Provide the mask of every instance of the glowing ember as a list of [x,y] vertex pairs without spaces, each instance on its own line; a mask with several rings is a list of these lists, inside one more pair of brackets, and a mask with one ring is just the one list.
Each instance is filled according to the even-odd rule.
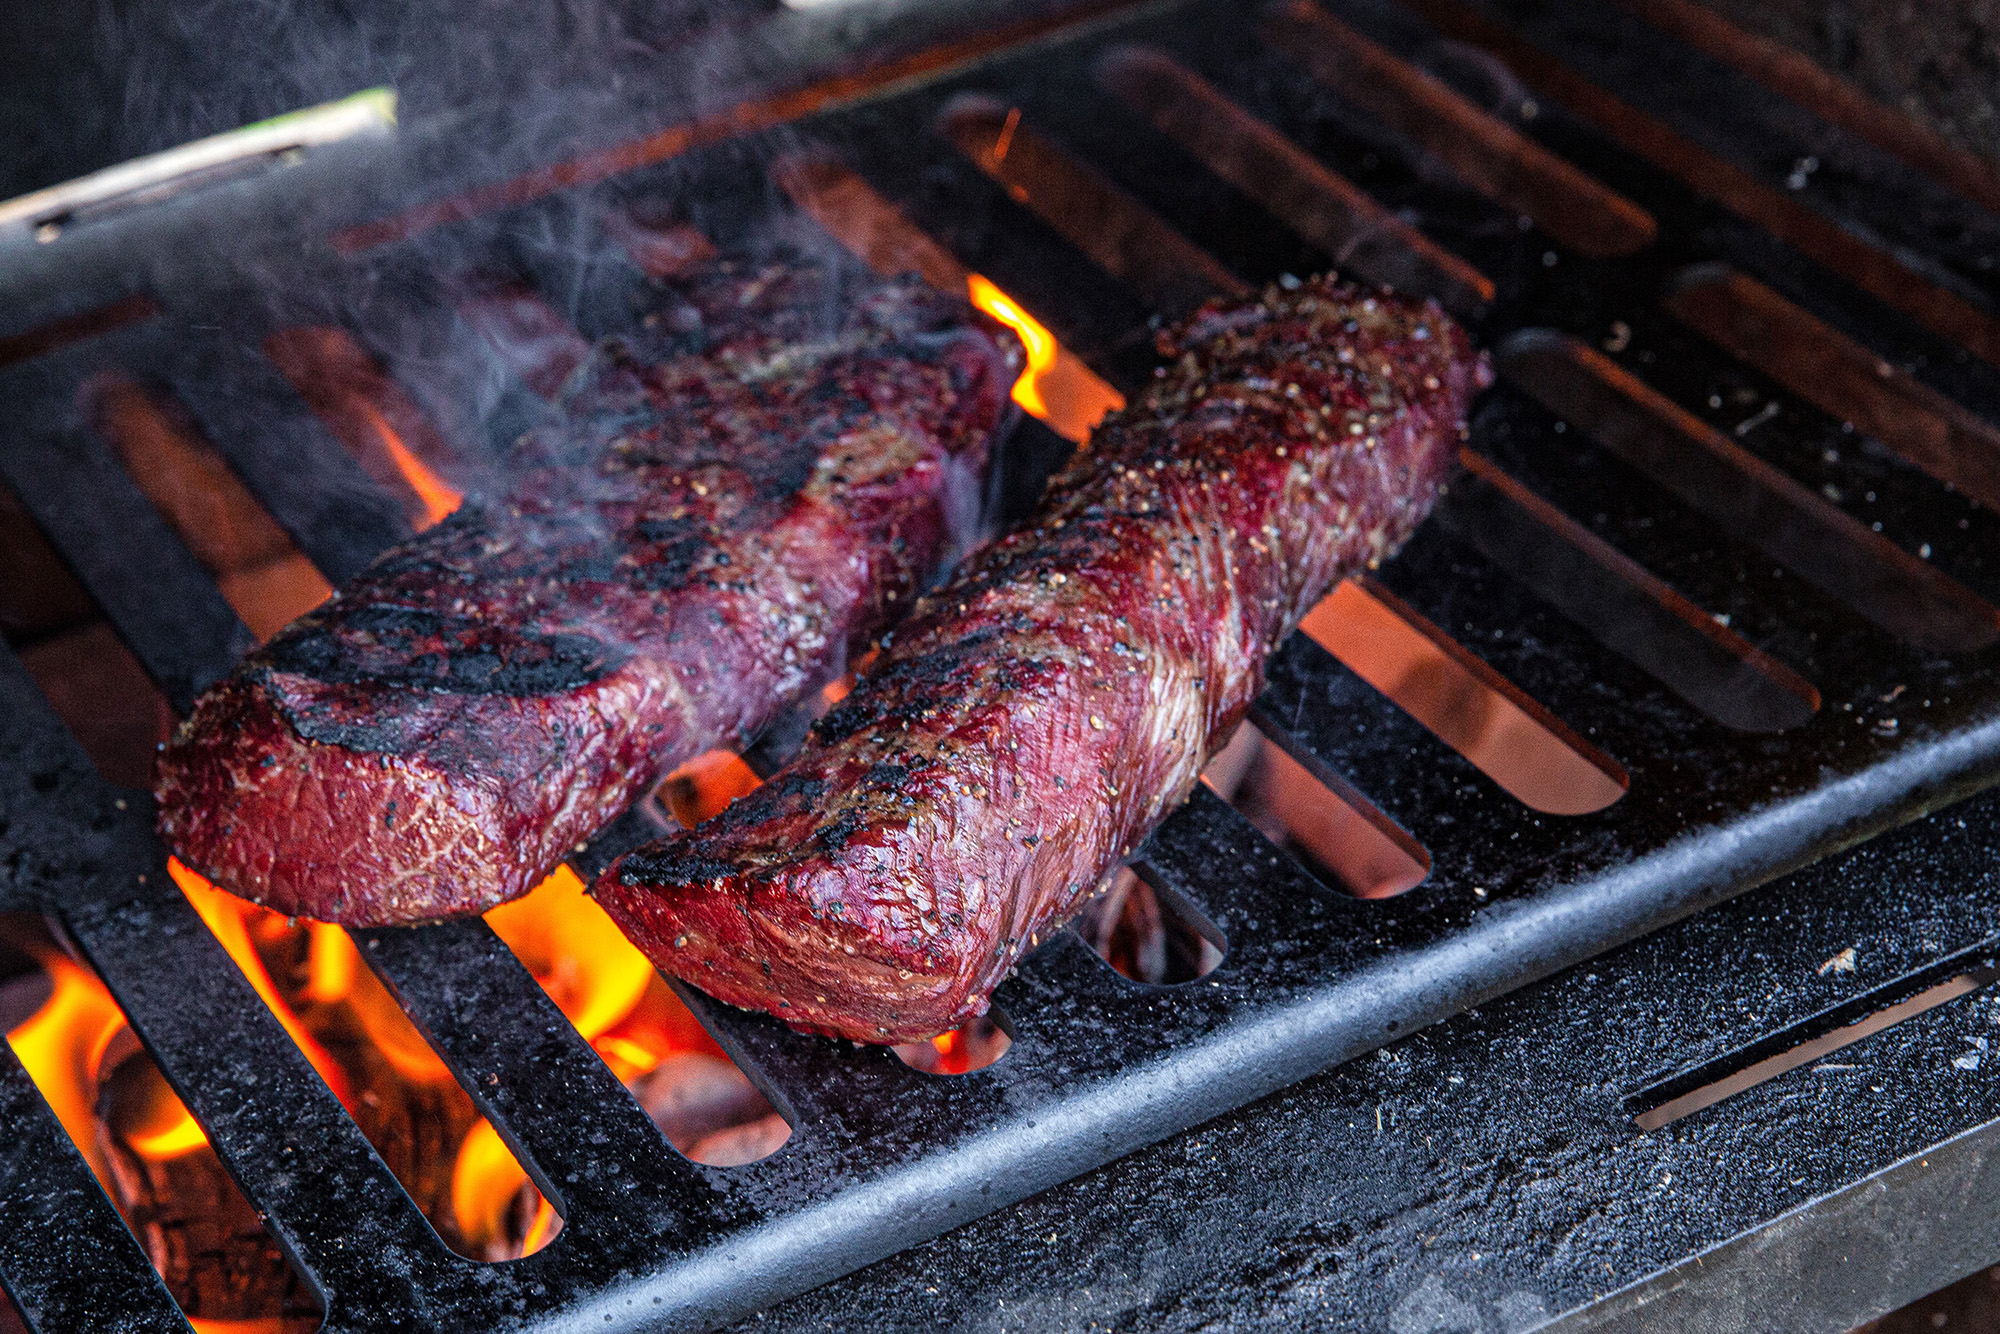
[[712,751],[690,760],[672,773],[660,786],[661,797],[678,823],[690,828],[718,814],[736,799],[756,789],[761,782],[739,755],[725,751]]
[[997,163],[1004,162],[1011,147],[1013,139],[1019,128],[1022,114],[1020,108],[1016,106],[1008,110],[1001,130],[994,143],[991,151],[993,160]]
[[898,1044],[890,1049],[905,1063],[928,1074],[951,1076],[962,1075],[986,1068],[1001,1058],[1011,1044],[1011,1039],[990,1014],[969,1021],[959,1028],[939,1034],[926,1041]]

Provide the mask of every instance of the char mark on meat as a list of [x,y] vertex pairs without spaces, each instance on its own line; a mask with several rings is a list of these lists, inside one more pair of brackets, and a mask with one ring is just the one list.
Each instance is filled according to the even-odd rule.
[[709,749],[745,745],[779,712],[841,670],[848,652],[886,629],[971,537],[984,469],[1020,356],[1009,334],[965,305],[902,280],[853,286],[851,275],[801,264],[714,265],[670,292],[649,333],[603,346],[563,389],[559,426],[540,428],[514,445],[505,487],[389,552],[329,602],[283,631],[202,698],[163,751],[156,778],[161,833],[184,862],[225,888],[287,913],[364,926],[474,914],[523,893],[670,769]]
[[1164,363],[1149,391],[1106,424],[1051,489],[1028,526],[975,554],[945,586],[921,600],[887,652],[778,778],[705,824],[632,853],[599,879],[596,897],[658,965],[732,1004],[770,1011],[799,1029],[876,1042],[915,1041],[953,1028],[986,1009],[991,990],[1043,933],[1069,916],[1183,799],[1261,688],[1265,658],[1336,581],[1391,554],[1429,510],[1453,461],[1470,397],[1490,376],[1462,330],[1434,305],[1363,291],[1325,278],[1249,302],[1210,306],[1160,337]]

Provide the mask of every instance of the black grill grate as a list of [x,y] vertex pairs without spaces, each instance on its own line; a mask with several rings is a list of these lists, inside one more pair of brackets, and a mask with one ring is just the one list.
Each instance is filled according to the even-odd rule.
[[[242,300],[256,274],[227,274],[153,294],[162,315],[0,372],[3,475],[177,709],[224,672],[250,641],[213,583],[85,425],[76,390],[104,368],[161,378],[190,405],[252,491],[331,581],[348,576],[402,532],[401,520],[255,348],[281,310],[336,307],[449,424],[478,421],[504,439],[537,409],[527,393],[441,380],[407,355],[467,338],[424,265],[447,251],[522,273],[593,335],[629,319],[639,278],[572,239],[591,209],[665,200],[721,241],[753,241],[789,208],[757,170],[808,143],[855,169],[962,259],[1002,284],[1114,382],[1145,374],[1147,306],[1070,245],[1045,191],[932,129],[979,92],[1154,216],[1131,240],[1157,257],[1168,225],[1245,282],[1323,267],[1320,254],[1104,87],[1098,62],[1120,43],[1157,47],[1391,210],[1353,259],[1396,253],[1380,232],[1411,224],[1493,280],[1490,302],[1455,294],[1508,376],[1474,421],[1475,473],[1381,578],[1384,586],[1625,767],[1631,789],[1606,810],[1563,818],[1531,812],[1303,635],[1274,661],[1257,722],[1306,766],[1349,783],[1429,850],[1431,878],[1405,897],[1367,904],[1331,892],[1205,789],[1141,851],[1142,874],[1200,908],[1230,943],[1218,970],[1178,989],[1126,983],[1065,930],[1000,990],[1015,1042],[1003,1062],[970,1078],[930,1079],[881,1052],[803,1039],[764,1019],[689,1000],[795,1128],[783,1152],[742,1169],[697,1167],[680,1158],[522,967],[483,923],[357,934],[365,954],[566,1218],[557,1242],[524,1260],[489,1267],[448,1252],[168,878],[143,803],[101,786],[10,659],[0,670],[0,838],[6,905],[51,910],[104,978],[232,1174],[326,1302],[328,1329],[699,1326],[759,1308],[1718,901],[2000,778],[1993,517],[1668,317],[1662,297],[1697,264],[1728,264],[1987,420],[2000,420],[2000,373],[1939,330],[1990,350],[1998,222],[1626,15],[1566,0],[1520,5],[1502,29],[1446,0],[1415,6],[1474,47],[1447,42],[1408,12],[1359,4],[1339,9],[1361,40],[1324,55],[1491,112],[1656,224],[1650,244],[1565,245],[1568,201],[1543,167],[1471,188],[1482,167],[1387,105],[1343,102],[1297,56],[1326,33],[1316,11],[1285,7],[1256,20],[1217,0],[1116,12],[965,68],[939,64],[920,85],[848,91],[780,129],[692,136],[686,150],[567,193],[493,197],[511,207],[314,263],[308,290]],[[179,1328],[179,1315],[11,1057],[0,1068],[0,1278],[39,1329]],[[1719,456],[1699,425],[1800,483],[1765,508],[1742,511],[1673,479]],[[1808,151],[1820,165],[1777,203],[1718,187],[1712,169],[1648,130],[1650,116],[1781,183]],[[1645,426],[1606,364],[1660,392],[1686,416]],[[1932,613],[1899,637],[1822,589]],[[1556,59],[1618,93],[1623,121],[1576,97]],[[1607,544],[1685,597],[1675,605],[1591,541]],[[1976,472],[1987,444],[1975,428],[1944,447]],[[1746,659],[1748,645],[1796,671],[1800,687]],[[1921,561],[1865,550],[1876,532]],[[1030,425],[1023,457],[1058,452]]]

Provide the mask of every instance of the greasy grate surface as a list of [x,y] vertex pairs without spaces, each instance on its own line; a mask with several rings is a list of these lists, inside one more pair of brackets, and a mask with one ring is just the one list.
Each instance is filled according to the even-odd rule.
[[[760,1307],[1635,937],[2000,777],[1999,575],[1989,499],[2000,394],[1990,261],[2000,224],[1736,74],[1597,6],[1550,0],[1498,22],[1452,1],[1276,9],[1261,24],[1224,2],[1159,5],[742,141],[692,135],[682,155],[455,227],[487,268],[513,269],[594,335],[630,318],[636,273],[582,260],[594,210],[663,200],[720,241],[756,236],[787,207],[756,165],[806,145],[841,159],[1117,383],[1145,374],[1148,317],[1215,288],[1325,267],[1340,227],[1303,241],[1250,174],[1230,185],[1105,83],[1099,60],[1122,42],[1155,47],[1383,206],[1340,260],[1394,267],[1397,227],[1412,226],[1492,283],[1490,300],[1461,278],[1453,294],[1506,376],[1473,422],[1474,467],[1444,511],[1380,577],[1383,586],[1624,767],[1630,791],[1581,817],[1532,812],[1303,635],[1275,660],[1257,721],[1303,764],[1350,784],[1429,850],[1431,878],[1402,898],[1361,903],[1327,889],[1205,790],[1141,852],[1143,874],[1200,907],[1230,946],[1216,971],[1179,989],[1128,984],[1064,931],[999,991],[1015,1044],[990,1070],[948,1080],[695,1000],[706,1022],[796,1127],[784,1151],[743,1169],[697,1168],[679,1157],[484,924],[360,933],[364,951],[567,1220],[559,1240],[527,1260],[485,1267],[448,1254],[166,876],[143,803],[102,788],[11,661],[0,675],[0,854],[7,904],[51,908],[104,977],[222,1158],[327,1302],[328,1328],[697,1325]],[[164,315],[8,368],[4,477],[177,708],[227,669],[249,638],[207,575],[84,424],[75,389],[106,367],[168,383],[321,573],[338,583],[404,531],[396,511],[254,349],[275,325],[223,275],[153,295]],[[44,1329],[177,1328],[172,1308],[9,1057],[0,1076],[6,1122],[0,1276]],[[386,242],[321,265],[272,308],[335,308],[388,360],[470,338],[428,264],[449,234]],[[1163,270],[1158,233],[1134,232],[1118,279],[1073,245],[1049,188],[1078,160],[1181,231],[1210,261]],[[536,411],[526,390],[427,378],[432,412],[506,438]],[[973,93],[1020,110],[1020,153],[981,156]],[[1421,146],[1430,110],[1490,109]],[[1045,466],[1057,450],[1027,425],[1021,455]],[[1884,361],[1858,379],[1843,337]],[[1921,468],[1839,421],[1853,415]],[[1755,649],[1811,685],[1795,689]],[[1012,478],[1016,505],[1039,469]]]
[[[1990,987],[1649,1136],[1634,1132],[1627,1094],[1678,1061],[1713,1058],[1971,947],[1976,958],[2000,946],[2000,797],[1990,792],[1419,1033],[741,1322],[745,1334],[1041,1329],[1247,1334],[1305,1329],[1671,1334],[1842,1331],[1993,1260],[2000,1196],[2000,1082],[1974,1042],[2000,1036],[2000,996]],[[1943,1329],[1987,1331],[1994,1285],[1980,1272],[1984,1290]],[[1847,948],[1857,953],[1853,973],[1820,969]],[[1888,1330],[1932,1330],[1924,1323],[1897,1318]]]

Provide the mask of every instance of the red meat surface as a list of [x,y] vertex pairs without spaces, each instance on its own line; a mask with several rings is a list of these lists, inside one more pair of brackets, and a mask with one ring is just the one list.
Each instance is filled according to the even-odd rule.
[[786,769],[713,820],[634,852],[604,873],[595,896],[654,962],[726,1002],[772,1012],[797,1029],[873,1042],[913,1041],[951,1029],[985,1010],[990,992],[1040,936],[1074,912],[1185,796],[1261,689],[1265,658],[1338,579],[1389,556],[1428,512],[1453,462],[1470,396],[1491,377],[1462,330],[1435,306],[1322,279],[1240,303],[1210,306],[1159,338],[1164,363],[1148,392],[1104,424],[1024,528],[975,554],[944,587],[922,599],[887,651]]
[[357,925],[408,923],[479,912],[530,890],[571,851],[679,764],[711,748],[743,746],[781,710],[842,670],[848,652],[888,626],[973,536],[986,463],[1020,355],[1010,336],[968,307],[901,280],[848,291],[847,279],[813,267],[716,265],[665,299],[648,346],[608,343],[569,379],[559,424],[525,435],[500,471],[504,484],[383,557],[329,602],[287,628],[204,696],[164,749],[156,773],[160,833],[186,864],[226,889],[285,913]]

